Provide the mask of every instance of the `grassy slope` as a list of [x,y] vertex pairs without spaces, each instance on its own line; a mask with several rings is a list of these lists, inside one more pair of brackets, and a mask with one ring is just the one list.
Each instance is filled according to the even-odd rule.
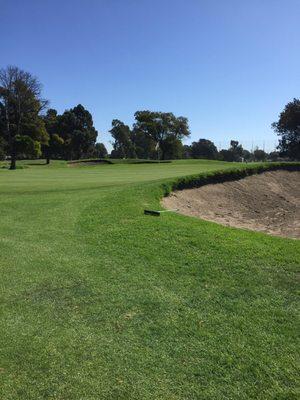
[[296,271],[299,266],[299,241],[277,238],[257,233],[231,229],[175,214],[166,214],[162,217],[143,216],[144,207],[159,207],[159,180],[224,167],[223,163],[196,161],[180,161],[171,164],[151,165],[107,165],[79,168],[66,167],[63,163],[47,166],[33,166],[15,171],[0,170],[0,222],[1,310],[0,398],[5,400],[26,399],[106,399],[296,399],[297,358],[296,299]]

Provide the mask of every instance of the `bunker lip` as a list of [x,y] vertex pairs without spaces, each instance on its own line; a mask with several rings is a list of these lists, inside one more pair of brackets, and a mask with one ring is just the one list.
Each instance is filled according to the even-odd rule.
[[248,229],[267,233],[278,236],[300,239],[300,171],[275,170],[253,175],[237,180],[205,185],[198,188],[188,189],[173,192],[162,200],[163,206],[167,208],[177,208],[179,213],[219,223],[226,226]]
[[113,164],[110,160],[102,159],[93,159],[89,160],[82,160],[70,161],[68,162],[68,166],[73,167],[81,166],[83,165],[87,166],[96,165],[101,165]]

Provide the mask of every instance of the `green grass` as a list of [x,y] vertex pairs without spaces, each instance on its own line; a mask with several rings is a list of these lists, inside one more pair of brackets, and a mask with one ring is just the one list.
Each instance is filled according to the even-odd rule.
[[101,161],[108,164],[142,164],[146,163],[147,164],[168,163],[173,162],[170,160],[162,160],[142,159],[121,159],[101,158],[92,158],[88,159],[82,159],[70,161],[67,163],[72,164],[82,164],[90,162],[101,162]]
[[15,171],[0,169],[0,259],[1,273],[0,398],[4,400],[51,399],[69,400],[164,399],[168,400],[211,399],[298,399],[297,382],[299,363],[297,276],[300,260],[300,242],[232,228],[171,213],[158,217],[143,216],[143,208],[160,208],[159,201],[163,191],[161,184],[182,176],[229,168],[234,165],[214,161],[190,160],[161,164],[129,164],[103,165],[80,168],[69,167],[64,162],[55,162],[49,165],[31,165]]

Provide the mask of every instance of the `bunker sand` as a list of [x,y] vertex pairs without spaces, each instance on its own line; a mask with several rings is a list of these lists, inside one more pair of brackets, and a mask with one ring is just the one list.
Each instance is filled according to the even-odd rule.
[[163,199],[163,207],[168,208],[177,208],[182,214],[216,222],[226,226],[249,229],[291,238],[300,238],[300,171],[285,171],[273,171],[247,177],[237,181],[206,185],[198,188],[173,192],[170,196]]

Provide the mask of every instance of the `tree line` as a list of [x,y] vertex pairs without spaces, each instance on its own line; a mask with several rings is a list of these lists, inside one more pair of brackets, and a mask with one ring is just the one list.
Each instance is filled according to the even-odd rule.
[[98,133],[93,124],[92,114],[80,104],[59,115],[55,109],[48,108],[48,101],[41,97],[41,83],[29,73],[15,67],[10,66],[5,69],[0,70],[0,160],[8,156],[11,160],[10,169],[15,169],[17,159],[44,157],[49,164],[51,158],[71,160],[87,157],[105,157],[107,153],[105,146],[100,143],[96,143]]
[[[63,159],[68,160],[86,158],[101,158],[109,156],[103,143],[97,143],[98,133],[94,126],[91,113],[80,104],[66,111],[60,115],[55,109],[49,107],[48,101],[42,98],[42,87],[37,78],[17,67],[10,66],[0,70],[0,159],[10,158],[10,169],[16,169],[16,160],[21,158],[44,157],[47,163],[52,159]],[[300,100],[294,98],[281,113],[278,121],[272,124],[273,129],[279,136],[279,144],[277,150],[269,154],[260,149],[250,152],[242,147],[238,141],[232,140],[229,148],[218,151],[214,143],[207,139],[200,139],[189,145],[184,145],[182,141],[190,136],[190,131],[187,118],[181,116],[177,117],[172,112],[155,112],[147,110],[137,111],[134,115],[134,122],[132,128],[117,119],[113,119],[110,133],[113,139],[111,158],[171,159],[188,158],[198,158],[217,159],[227,161],[263,161],[267,159],[275,160],[282,157],[294,160],[300,160]]]

